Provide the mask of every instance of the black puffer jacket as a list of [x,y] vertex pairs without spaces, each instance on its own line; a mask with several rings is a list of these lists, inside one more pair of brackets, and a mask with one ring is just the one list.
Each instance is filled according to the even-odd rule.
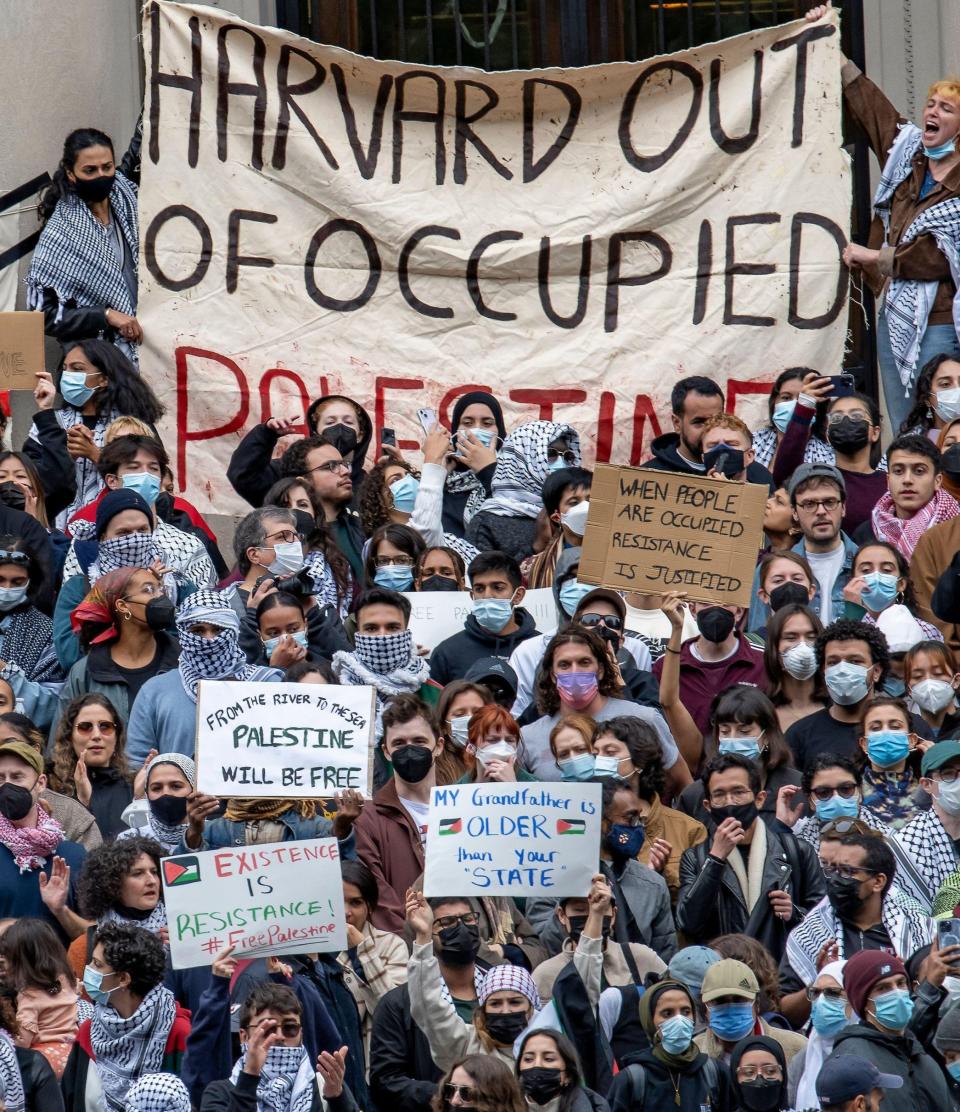
[[510,634],[493,633],[483,628],[472,613],[467,617],[463,631],[453,635],[440,643],[432,652],[430,660],[430,677],[442,686],[455,679],[464,677],[471,665],[480,660],[490,657],[508,659],[519,644],[538,634],[532,614],[519,606],[513,613],[519,628]]
[[16,1054],[24,1089],[26,1112],[64,1112],[65,1105],[59,1083],[47,1059],[38,1051],[17,1047]]

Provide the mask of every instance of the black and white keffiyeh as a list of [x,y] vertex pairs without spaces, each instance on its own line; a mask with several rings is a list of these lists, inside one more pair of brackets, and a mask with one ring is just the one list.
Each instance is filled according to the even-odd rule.
[[0,1031],[0,1106],[7,1112],[25,1112],[26,1104],[22,1078],[13,1041],[6,1031]]
[[467,499],[464,507],[463,516],[464,526],[468,525],[487,497],[487,491],[475,472],[467,468],[455,469],[448,473],[445,480],[445,490],[452,494],[458,494],[467,493]]
[[[196,703],[199,680],[251,679],[259,670],[248,663],[246,657],[239,645],[239,618],[222,592],[204,589],[196,592],[185,600],[178,609],[176,621],[181,652],[178,665],[182,684],[189,698]],[[214,638],[205,638],[190,631],[190,627],[199,623],[207,623],[218,627],[223,631]]]
[[[819,855],[821,822],[814,814],[799,820],[793,828],[793,834],[797,839],[807,842]],[[872,813],[869,808],[861,804],[857,818],[871,828],[883,834],[885,838],[892,838],[893,830]]]
[[126,1112],[191,1112],[191,1103],[188,1090],[179,1077],[166,1073],[151,1073],[140,1078],[128,1091],[125,1106]]
[[[206,549],[198,538],[157,519],[152,537],[155,552],[152,558],[160,560],[171,571],[164,578],[164,586],[170,600],[175,602],[177,597],[176,584],[178,578],[188,580],[200,587],[208,587],[216,583],[217,575]],[[85,573],[92,582],[112,567],[104,570],[99,547],[92,561],[86,556],[82,559],[76,548],[77,542],[96,541],[96,524],[92,521],[77,519],[70,524],[70,531],[74,539],[64,561],[63,580]],[[142,565],[120,564],[116,566],[149,566],[149,562]],[[88,566],[84,566],[84,560],[89,560]]]
[[[303,1045],[296,1047],[274,1046],[268,1051],[266,1061],[261,1071],[256,1093],[257,1112],[310,1112],[316,1080],[315,1070]],[[246,1055],[245,1050],[234,1066],[230,1080],[235,1086],[243,1069]]]
[[933,808],[927,811],[920,811],[903,827],[895,832],[894,839],[904,852],[905,856],[913,862],[928,891],[927,905],[931,906],[938,890],[945,879],[956,870],[957,866],[953,842]]
[[482,503],[476,512],[489,512],[499,516],[536,518],[542,507],[542,486],[548,474],[547,450],[551,443],[562,438],[575,454],[577,467],[581,462],[580,440],[578,433],[570,426],[562,423],[541,420],[530,422],[515,429],[507,436],[499,453],[492,483],[492,495]]
[[64,674],[58,660],[53,642],[53,626],[51,618],[30,605],[12,611],[0,619],[0,659],[7,663],[0,671],[0,677],[7,679],[18,670],[29,680],[40,683],[49,682],[56,683],[63,682]]
[[319,607],[328,606],[334,608],[343,620],[349,612],[351,591],[341,593],[328,561],[322,551],[316,550],[305,554],[304,565],[311,577],[313,597],[318,600]]
[[[885,296],[884,311],[895,363],[907,397],[911,395],[921,345],[938,287],[938,281],[920,281],[892,277]],[[900,244],[908,244],[923,235],[931,235],[948,262],[957,291],[953,303],[954,326],[960,336],[960,197],[945,200],[924,211],[908,226],[900,240]],[[922,144],[922,133],[915,124],[905,123],[889,152],[874,199],[874,209],[883,224],[885,237],[889,235],[892,197],[896,189],[913,171],[913,161]]]
[[[76,485],[76,493],[68,507],[55,517],[56,528],[66,531],[70,518],[81,508],[94,500],[105,485],[99,474],[96,463],[85,457],[78,457],[74,462]],[[94,426],[91,430],[93,441],[98,448],[103,448],[106,436],[106,430],[110,423],[121,415],[118,411],[111,410],[97,416]],[[80,411],[71,406],[65,406],[55,411],[57,423],[66,431],[83,423],[83,416]],[[42,443],[36,424],[32,424],[28,435],[29,439],[39,444]]]
[[[777,448],[777,430],[771,426],[767,426],[760,429],[753,434],[753,447],[755,461],[764,467],[769,469]],[[824,463],[833,466],[836,460],[834,449],[828,444],[816,437],[811,435],[805,447],[804,458],[804,463]]]
[[158,936],[161,929],[167,926],[167,920],[164,903],[160,901],[145,918],[132,919],[124,916],[114,909],[110,907],[99,920],[98,926],[102,926],[106,923],[116,923],[136,926]]
[[91,1043],[108,1111],[124,1112],[126,1095],[133,1083],[144,1074],[161,1072],[166,1046],[175,1017],[176,1007],[173,993],[162,985],[157,985],[148,992],[133,1015],[126,1019],[108,1005],[96,1005],[91,1025]]
[[337,651],[332,660],[333,671],[342,684],[358,686],[367,685],[377,689],[376,730],[378,739],[382,728],[380,722],[382,711],[386,701],[393,696],[402,693],[415,693],[430,677],[429,664],[414,653],[412,633],[408,630],[384,636],[355,635],[355,652]]

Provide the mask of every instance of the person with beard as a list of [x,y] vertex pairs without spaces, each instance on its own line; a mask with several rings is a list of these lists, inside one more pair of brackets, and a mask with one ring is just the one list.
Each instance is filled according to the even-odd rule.
[[638,1049],[625,1068],[621,1068],[608,1095],[611,1112],[653,1112],[657,1109],[678,1108],[682,1112],[702,1112],[703,1108],[724,1109],[729,1107],[732,1094],[727,1067],[701,1051],[693,1041],[697,1005],[689,989],[678,980],[664,979],[648,987],[640,998],[638,1016],[649,1045]]
[[897,955],[905,961],[932,939],[931,921],[921,907],[894,884],[897,869],[893,852],[882,834],[850,834],[842,839],[831,864],[824,866],[827,894],[789,935],[780,965],[781,1011],[796,1028],[806,1022],[810,1014],[810,1001],[806,991],[824,960],[846,960],[863,950],[875,950]]
[[725,933],[745,933],[761,942],[779,962],[790,930],[822,899],[825,889],[821,867],[811,847],[766,825],[758,816],[765,799],[758,763],[736,753],[725,753],[710,759],[703,769],[704,803],[713,824],[712,839],[684,851],[680,866],[680,889],[676,910],[677,927],[689,941],[703,942]]
[[701,450],[707,477],[746,483],[748,467],[754,462],[753,436],[744,422],[734,414],[721,413],[712,417],[705,423],[701,439]]
[[949,1087],[941,1067],[935,1058],[926,1052],[909,1027],[915,1006],[903,960],[895,954],[876,950],[862,950],[848,959],[843,974],[844,988],[850,1007],[861,1020],[844,1028],[836,1037],[832,1054],[824,1069],[838,1058],[854,1056],[868,1060],[884,1073],[896,1075],[903,1080],[902,1088],[884,1093],[883,1112],[915,1112],[919,1109],[948,1109],[953,1106]]
[[779,1112],[790,1108],[787,1079],[787,1063],[783,1048],[771,1038],[753,1035],[740,1040],[732,1051],[729,1064],[733,1094],[732,1108],[739,1112]]
[[662,975],[667,966],[654,950],[642,943],[610,941],[616,938],[615,923],[617,912],[608,880],[600,874],[594,878],[590,893],[584,897],[563,897],[556,903],[554,914],[564,936],[560,952],[538,965],[533,972],[533,978],[544,1005],[552,998],[554,983],[561,972],[572,962],[577,968],[585,985],[589,979],[599,950],[601,985],[606,986],[643,985],[649,974]]
[[297,473],[284,470],[281,460],[276,459],[278,442],[283,438],[306,431],[308,438],[313,439],[321,436],[343,456],[350,458],[351,486],[358,488],[364,474],[364,464],[373,433],[373,426],[368,414],[357,402],[343,395],[331,394],[314,399],[307,411],[305,422],[292,418],[273,417],[249,430],[232,454],[226,473],[229,482],[238,495],[255,508],[263,505],[270,487],[283,476]]

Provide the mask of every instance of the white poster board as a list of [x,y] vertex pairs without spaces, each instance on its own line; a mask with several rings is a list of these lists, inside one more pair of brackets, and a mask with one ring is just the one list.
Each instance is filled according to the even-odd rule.
[[229,847],[166,858],[160,863],[173,969],[209,965],[216,954],[229,945],[235,947],[235,956],[244,959],[307,951],[336,952],[346,947],[346,932],[338,841],[333,838],[285,842],[240,848]]
[[[414,643],[431,651],[445,639],[463,631],[465,621],[473,609],[469,591],[457,592],[431,592],[405,592],[405,597],[411,602],[411,616],[409,624]],[[538,632],[551,634],[557,627],[556,604],[551,587],[527,590],[520,605],[533,616]]]
[[197,702],[197,791],[221,798],[328,798],[340,790],[351,789],[372,795],[370,754],[376,693],[373,687],[224,681],[200,681]]
[[599,864],[601,813],[601,784],[535,783],[457,785],[433,788],[428,825],[424,892],[425,896],[586,896]]

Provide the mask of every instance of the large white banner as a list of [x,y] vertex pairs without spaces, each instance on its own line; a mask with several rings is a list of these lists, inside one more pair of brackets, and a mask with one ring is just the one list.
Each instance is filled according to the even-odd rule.
[[302,416],[310,397],[342,390],[368,407],[376,427],[395,427],[401,449],[415,451],[420,439],[414,410],[429,404],[447,421],[456,397],[468,389],[488,388],[504,403],[509,426],[540,416],[570,421],[581,432],[589,459],[632,465],[644,458],[652,435],[669,428],[669,388],[682,375],[706,373],[725,383],[729,410],[746,395],[763,393],[780,369],[799,364],[832,374],[840,365],[845,341],[847,276],[840,259],[850,212],[850,165],[840,146],[840,47],[836,12],[816,24],[795,23],[650,61],[573,69],[495,73],[377,61],[240,21],[218,9],[154,0],[144,14],[146,93],[141,223],[140,319],[146,332],[141,366],[166,402],[178,484],[203,511],[243,510],[222,480],[228,459],[246,429],[271,416]]

